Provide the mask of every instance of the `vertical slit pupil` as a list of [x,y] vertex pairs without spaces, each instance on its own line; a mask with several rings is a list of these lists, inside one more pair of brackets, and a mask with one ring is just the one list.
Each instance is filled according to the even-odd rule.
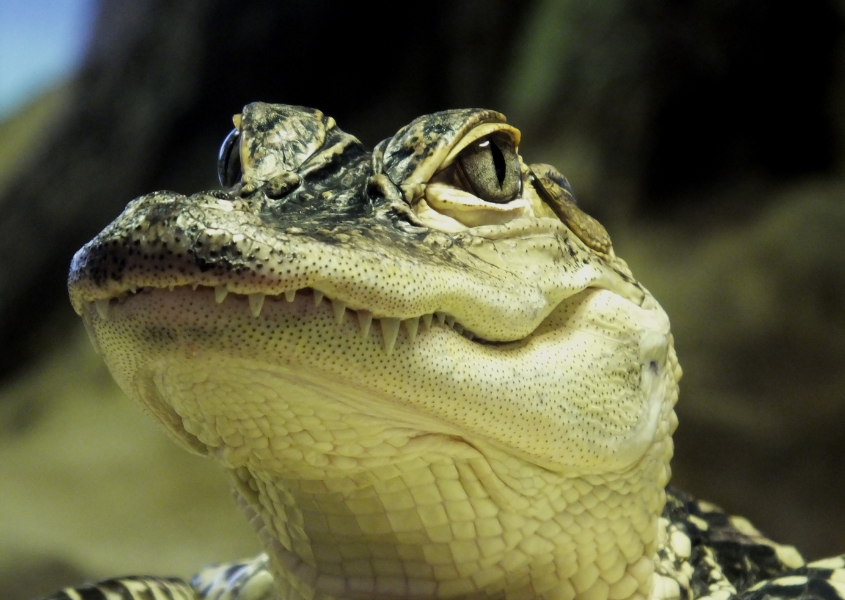
[[505,158],[501,150],[493,140],[491,140],[489,145],[493,160],[496,175],[500,189],[502,188],[506,175],[506,163]]

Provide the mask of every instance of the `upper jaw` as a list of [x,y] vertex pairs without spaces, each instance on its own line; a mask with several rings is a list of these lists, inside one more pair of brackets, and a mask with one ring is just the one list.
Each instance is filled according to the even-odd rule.
[[[468,140],[492,130],[508,131],[518,145],[519,135],[498,112],[479,110],[446,111],[417,119],[368,154],[358,140],[339,130],[332,119],[315,110],[257,103],[247,106],[237,125],[243,136],[243,180],[227,192],[205,192],[188,197],[170,192],[155,192],[132,201],[121,216],[74,256],[68,285],[75,310],[81,314],[86,302],[109,300],[142,287],[163,288],[197,284],[243,295],[281,295],[308,287],[355,310],[369,311],[375,318],[410,319],[438,312],[453,316],[467,329],[488,341],[515,341],[529,336],[560,302],[589,287],[608,289],[639,306],[647,296],[609,246],[581,232],[580,220],[549,209],[534,191],[548,184],[564,207],[575,205],[562,176],[550,169],[532,171],[519,161],[522,180],[521,197],[539,208],[502,224],[470,227],[449,232],[425,222],[416,209],[427,184],[445,174],[435,175]],[[291,141],[289,133],[306,131],[302,143]]]
[[513,341],[527,337],[562,300],[590,287],[609,289],[640,306],[646,295],[620,264],[614,264],[585,248],[559,221],[549,218],[519,219],[506,225],[478,227],[456,235],[399,223],[401,216],[387,209],[356,215],[325,214],[300,218],[288,212],[282,225],[255,201],[215,191],[187,197],[170,192],[157,192],[134,200],[119,218],[73,256],[68,287],[74,309],[81,315],[87,302],[112,299],[144,287],[163,288],[186,285],[222,288],[235,294],[279,296],[309,287],[352,310],[367,310],[376,318],[409,319],[439,312],[454,317],[466,329],[488,341]]

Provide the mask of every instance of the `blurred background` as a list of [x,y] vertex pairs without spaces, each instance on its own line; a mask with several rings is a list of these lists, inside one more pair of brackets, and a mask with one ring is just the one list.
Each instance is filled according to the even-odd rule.
[[202,564],[254,554],[259,547],[229,498],[224,478],[213,465],[181,452],[120,394],[89,344],[66,298],[65,280],[70,257],[137,195],[164,187],[186,193],[216,187],[216,151],[242,104],[257,100],[315,106],[371,146],[421,113],[474,105],[501,110],[523,133],[521,152],[527,161],[552,163],[569,177],[583,207],[606,225],[620,254],[670,313],[683,377],[673,483],[746,517],[776,540],[793,543],[810,559],[845,551],[845,252],[845,1],[815,0],[790,5],[760,0],[520,0],[470,0],[411,3],[326,0],[0,0],[0,598],[21,600],[90,578],[136,573],[188,575]]

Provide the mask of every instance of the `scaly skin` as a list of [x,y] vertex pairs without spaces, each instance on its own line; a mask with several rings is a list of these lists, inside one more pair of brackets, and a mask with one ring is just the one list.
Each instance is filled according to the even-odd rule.
[[[71,299],[119,385],[185,448],[218,461],[231,475],[240,502],[270,556],[253,569],[266,574],[266,560],[279,598],[529,598],[603,600],[644,599],[667,586],[653,574],[665,496],[680,374],[665,313],[614,252],[604,229],[577,208],[563,177],[546,165],[527,166],[506,148],[520,137],[497,112],[478,110],[449,111],[420,118],[369,153],[317,110],[252,103],[237,118],[242,176],[232,190],[184,196],[162,191],[133,200],[122,215],[74,257],[69,283]],[[516,190],[506,199],[487,200],[467,154],[486,147],[486,139],[503,148],[479,167],[499,188]],[[218,569],[199,577],[195,586],[207,597],[244,598]],[[268,595],[269,576],[255,590]]]

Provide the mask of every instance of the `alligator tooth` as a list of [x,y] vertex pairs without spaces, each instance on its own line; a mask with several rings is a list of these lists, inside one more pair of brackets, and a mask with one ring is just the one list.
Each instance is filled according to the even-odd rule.
[[88,317],[84,315],[83,321],[86,332],[93,347],[94,347],[95,353],[99,355],[102,354],[102,350],[96,336],[93,328]]
[[295,299],[296,294],[296,290],[289,290],[284,292],[284,295],[287,302],[293,302]]
[[109,316],[109,307],[110,301],[107,299],[98,299],[93,302],[99,315],[102,320],[108,320]]
[[361,334],[362,340],[368,336],[373,317],[372,312],[365,310],[360,310],[356,312],[359,325],[361,329]]
[[344,316],[346,309],[346,304],[340,301],[332,299],[331,302],[335,320],[337,326],[340,326],[343,322]]
[[132,293],[132,294],[136,294],[137,292],[137,287],[133,285],[128,288],[128,291]]
[[169,284],[167,287],[170,292],[174,291],[174,284]]
[[454,326],[454,330],[460,334],[463,334],[464,328],[463,330],[463,326],[458,323],[455,323]]
[[409,342],[413,342],[415,339],[417,334],[419,323],[419,317],[403,320],[402,322],[405,327],[409,341]]
[[265,294],[261,293],[248,294],[249,303],[251,312],[254,317],[258,317],[259,316],[263,306],[265,298]]
[[194,292],[198,288],[199,284],[200,283],[196,282],[192,284],[192,289]]
[[398,334],[400,322],[400,319],[394,318],[382,318],[380,320],[384,346],[388,356],[392,354]]
[[421,317],[423,323],[426,330],[429,330],[431,327],[433,316],[432,314],[425,314]]
[[447,315],[445,318],[445,324],[451,328],[454,327],[455,323],[455,319],[453,316]]
[[218,304],[224,301],[229,292],[227,286],[223,285],[215,287],[214,291],[215,295],[215,300]]
[[315,306],[319,306],[322,301],[324,297],[324,293],[318,290],[314,289],[313,292],[314,304]]
[[476,335],[469,331],[464,330],[466,331],[463,332],[464,337],[465,337],[469,340],[473,340],[475,336]]
[[435,315],[440,323],[441,325],[445,323],[446,318],[446,314],[441,312],[436,312]]

